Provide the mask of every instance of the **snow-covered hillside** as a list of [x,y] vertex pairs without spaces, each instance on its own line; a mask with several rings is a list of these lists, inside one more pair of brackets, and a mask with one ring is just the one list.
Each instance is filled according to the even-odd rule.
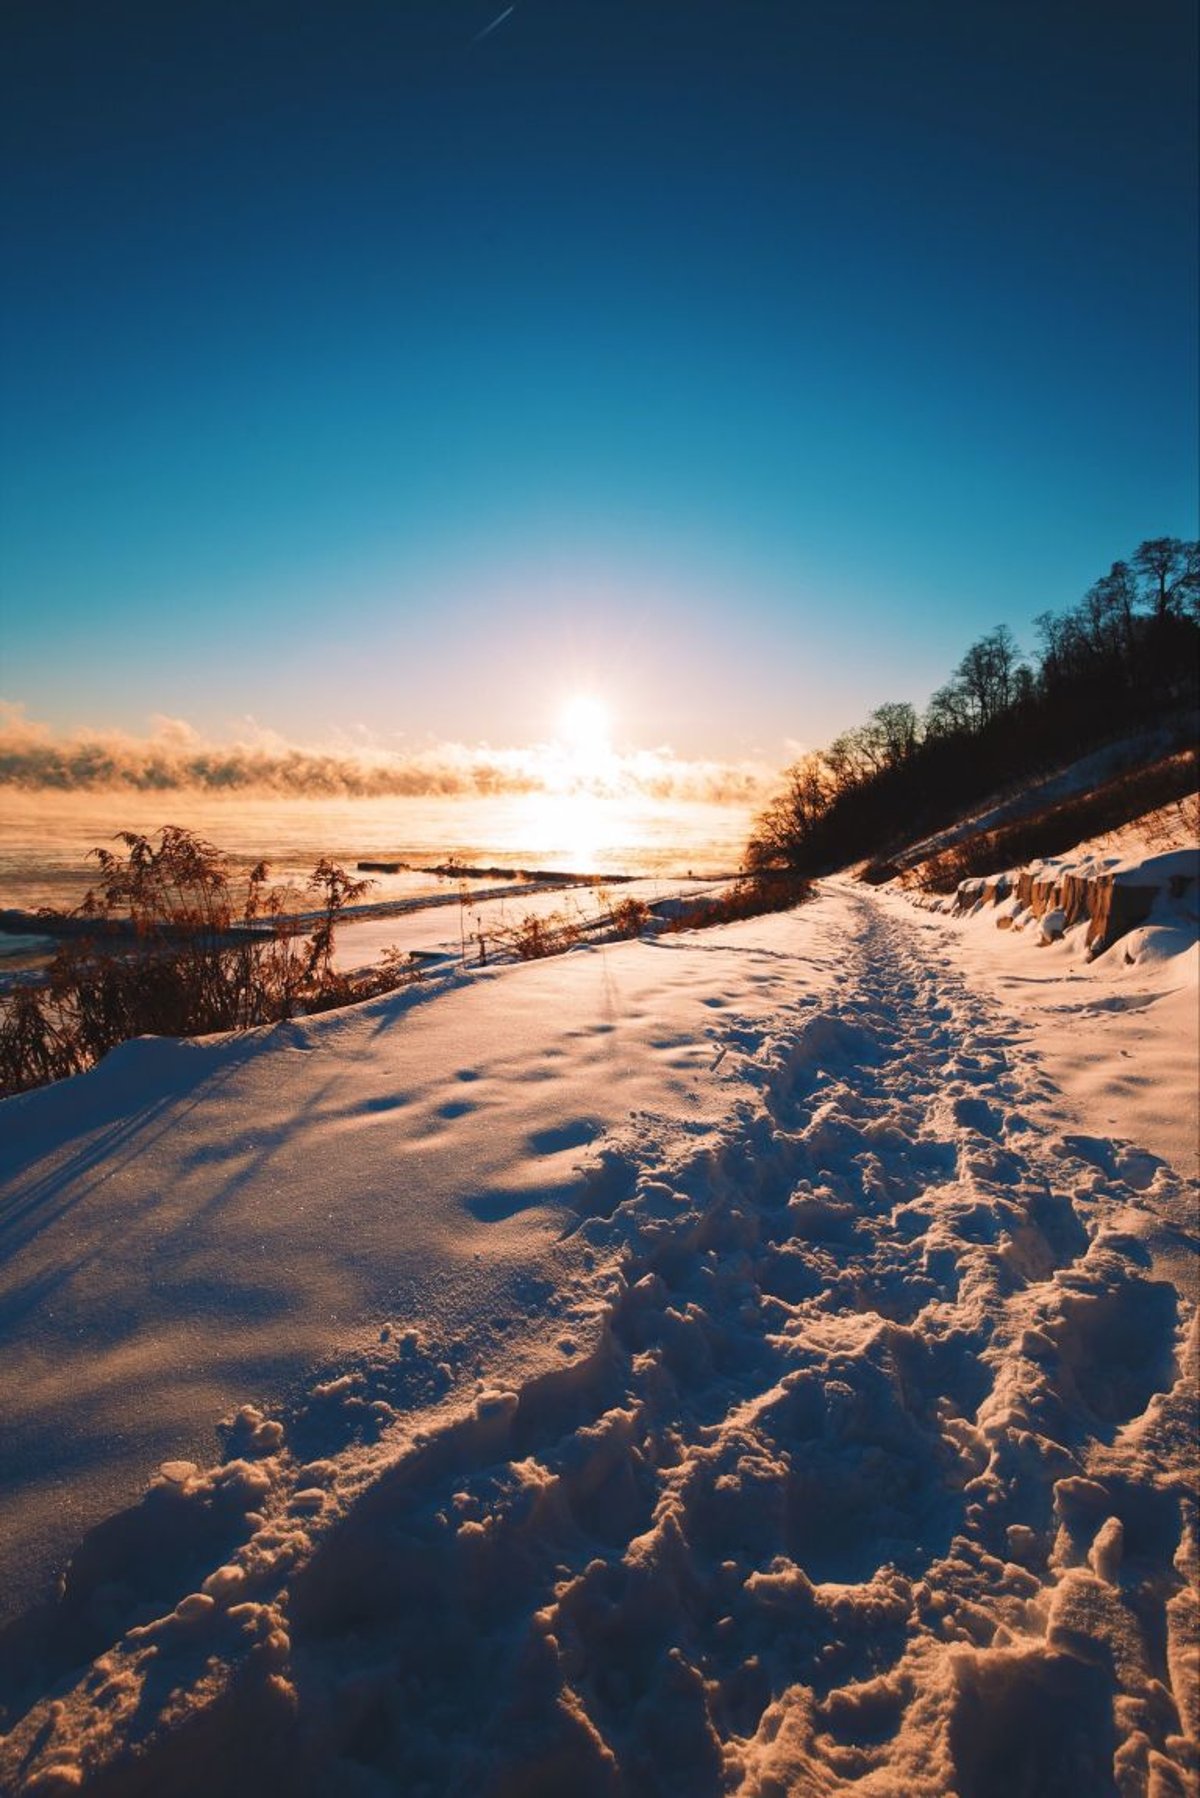
[[1,1513],[9,1615],[0,1653],[0,1784],[16,1793],[630,1795],[1185,1793],[1197,1773],[1195,1189],[1188,1181],[1197,1063],[1194,959],[1082,962],[981,922],[917,912],[904,896],[832,881],[801,911],[685,936],[586,948],[550,962],[488,969],[248,1038],[128,1044],[91,1075],[4,1104],[0,1369],[9,1470]]

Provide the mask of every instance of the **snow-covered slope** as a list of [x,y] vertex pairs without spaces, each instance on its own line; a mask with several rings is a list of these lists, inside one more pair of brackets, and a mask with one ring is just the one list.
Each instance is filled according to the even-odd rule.
[[1079,846],[1072,854],[962,883],[955,895],[914,898],[925,911],[951,914],[958,949],[974,979],[1001,997],[1021,1023],[1023,1041],[1037,1041],[1062,1088],[1102,1132],[1117,1124],[1192,1178],[1200,1172],[1200,1125],[1190,1055],[1200,1013],[1200,851],[1193,845],[1164,849],[1162,828],[1148,832],[1142,823]]
[[[91,1076],[4,1105],[0,1383],[15,1463],[2,1522],[19,1605],[0,1650],[5,1790],[114,1793],[709,1794],[1185,1792],[1196,1774],[1195,1193],[1117,1084],[1125,1044],[1091,1036],[1099,1091],[1068,1090],[1083,988],[1095,1014],[1130,992],[1101,960],[1076,977],[1057,944],[1034,966],[1009,934],[914,911],[904,898],[834,882],[799,913],[483,973],[246,1039],[128,1045]],[[1166,1099],[1194,1117],[1195,1027],[1140,973],[1138,1020],[1162,1049]],[[86,1528],[58,1603],[24,1610]]]
[[[1173,754],[1179,759],[1185,752],[1183,748],[1194,736],[1194,719],[1181,717],[1165,720],[1160,729],[1110,743],[1037,780],[1025,780],[1008,791],[992,795],[985,803],[948,826],[911,844],[895,858],[905,869],[914,870],[931,857],[974,836],[1019,819],[1032,817],[1068,800],[1086,797],[1120,776],[1144,768],[1158,757]],[[1139,822],[1119,826],[1107,833],[1107,840],[1170,834],[1183,826],[1182,842],[1195,841],[1195,800],[1165,804]]]

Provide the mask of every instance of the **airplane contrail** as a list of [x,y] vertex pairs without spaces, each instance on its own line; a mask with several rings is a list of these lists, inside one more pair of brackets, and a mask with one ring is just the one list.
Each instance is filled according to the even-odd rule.
[[516,9],[515,4],[510,4],[471,40],[473,44],[481,41],[491,34],[513,14]]

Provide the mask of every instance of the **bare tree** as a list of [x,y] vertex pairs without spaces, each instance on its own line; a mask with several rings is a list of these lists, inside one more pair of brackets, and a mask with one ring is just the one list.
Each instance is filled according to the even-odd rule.
[[913,753],[919,740],[919,720],[915,709],[909,702],[886,702],[872,711],[869,726],[882,746],[883,758],[886,765],[893,768],[901,766]]
[[1020,659],[1018,647],[1010,629],[1002,623],[969,648],[955,672],[955,678],[969,705],[972,727],[983,730],[1012,703],[1014,675]]
[[756,818],[746,857],[751,868],[759,869],[791,865],[828,809],[832,795],[829,772],[824,759],[818,752],[810,752],[785,771],[785,790]]
[[971,730],[973,721],[969,696],[960,681],[952,680],[934,692],[930,699],[925,715],[924,727],[927,740],[952,736]]
[[1158,618],[1183,611],[1187,605],[1195,612],[1200,594],[1200,542],[1161,537],[1144,541],[1132,556],[1133,567],[1146,583],[1154,614]]
[[1128,563],[1119,560],[1113,564],[1108,574],[1095,583],[1085,596],[1083,604],[1096,647],[1103,650],[1119,649],[1131,657],[1135,646],[1135,613],[1139,597],[1136,578]]
[[845,732],[836,737],[823,753],[823,760],[834,789],[839,793],[849,790],[861,778],[861,769],[853,733]]

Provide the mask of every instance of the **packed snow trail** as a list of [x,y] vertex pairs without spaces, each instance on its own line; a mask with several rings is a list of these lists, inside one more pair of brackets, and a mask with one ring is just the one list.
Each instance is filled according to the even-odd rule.
[[[409,1344],[411,1410],[376,1440],[361,1428],[373,1405],[395,1414],[398,1364],[366,1358],[279,1421],[243,1414],[225,1468],[169,1476],[82,1557],[64,1614],[18,1644],[61,1673],[91,1626],[100,1658],[14,1724],[0,1767],[14,1789],[132,1794],[262,1791],[363,1794],[783,1798],[783,1794],[1172,1794],[1196,1790],[1195,1238],[1191,1196],[1167,1165],[1130,1144],[1065,1130],[1051,1084],[1002,1016],[899,913],[865,892],[839,889],[817,901],[838,922],[842,965],[820,993],[773,985],[768,1009],[710,993],[709,1068],[732,1102],[691,1120],[647,1103],[589,1147],[569,1196],[562,1239],[595,1268],[596,1328],[570,1364],[516,1385],[485,1383],[470,1409],[444,1421],[420,1408],[421,1341]],[[764,956],[803,957],[806,912],[793,921],[714,934]],[[136,1608],[137,1566],[149,1540],[176,1583],[174,1609]]]

